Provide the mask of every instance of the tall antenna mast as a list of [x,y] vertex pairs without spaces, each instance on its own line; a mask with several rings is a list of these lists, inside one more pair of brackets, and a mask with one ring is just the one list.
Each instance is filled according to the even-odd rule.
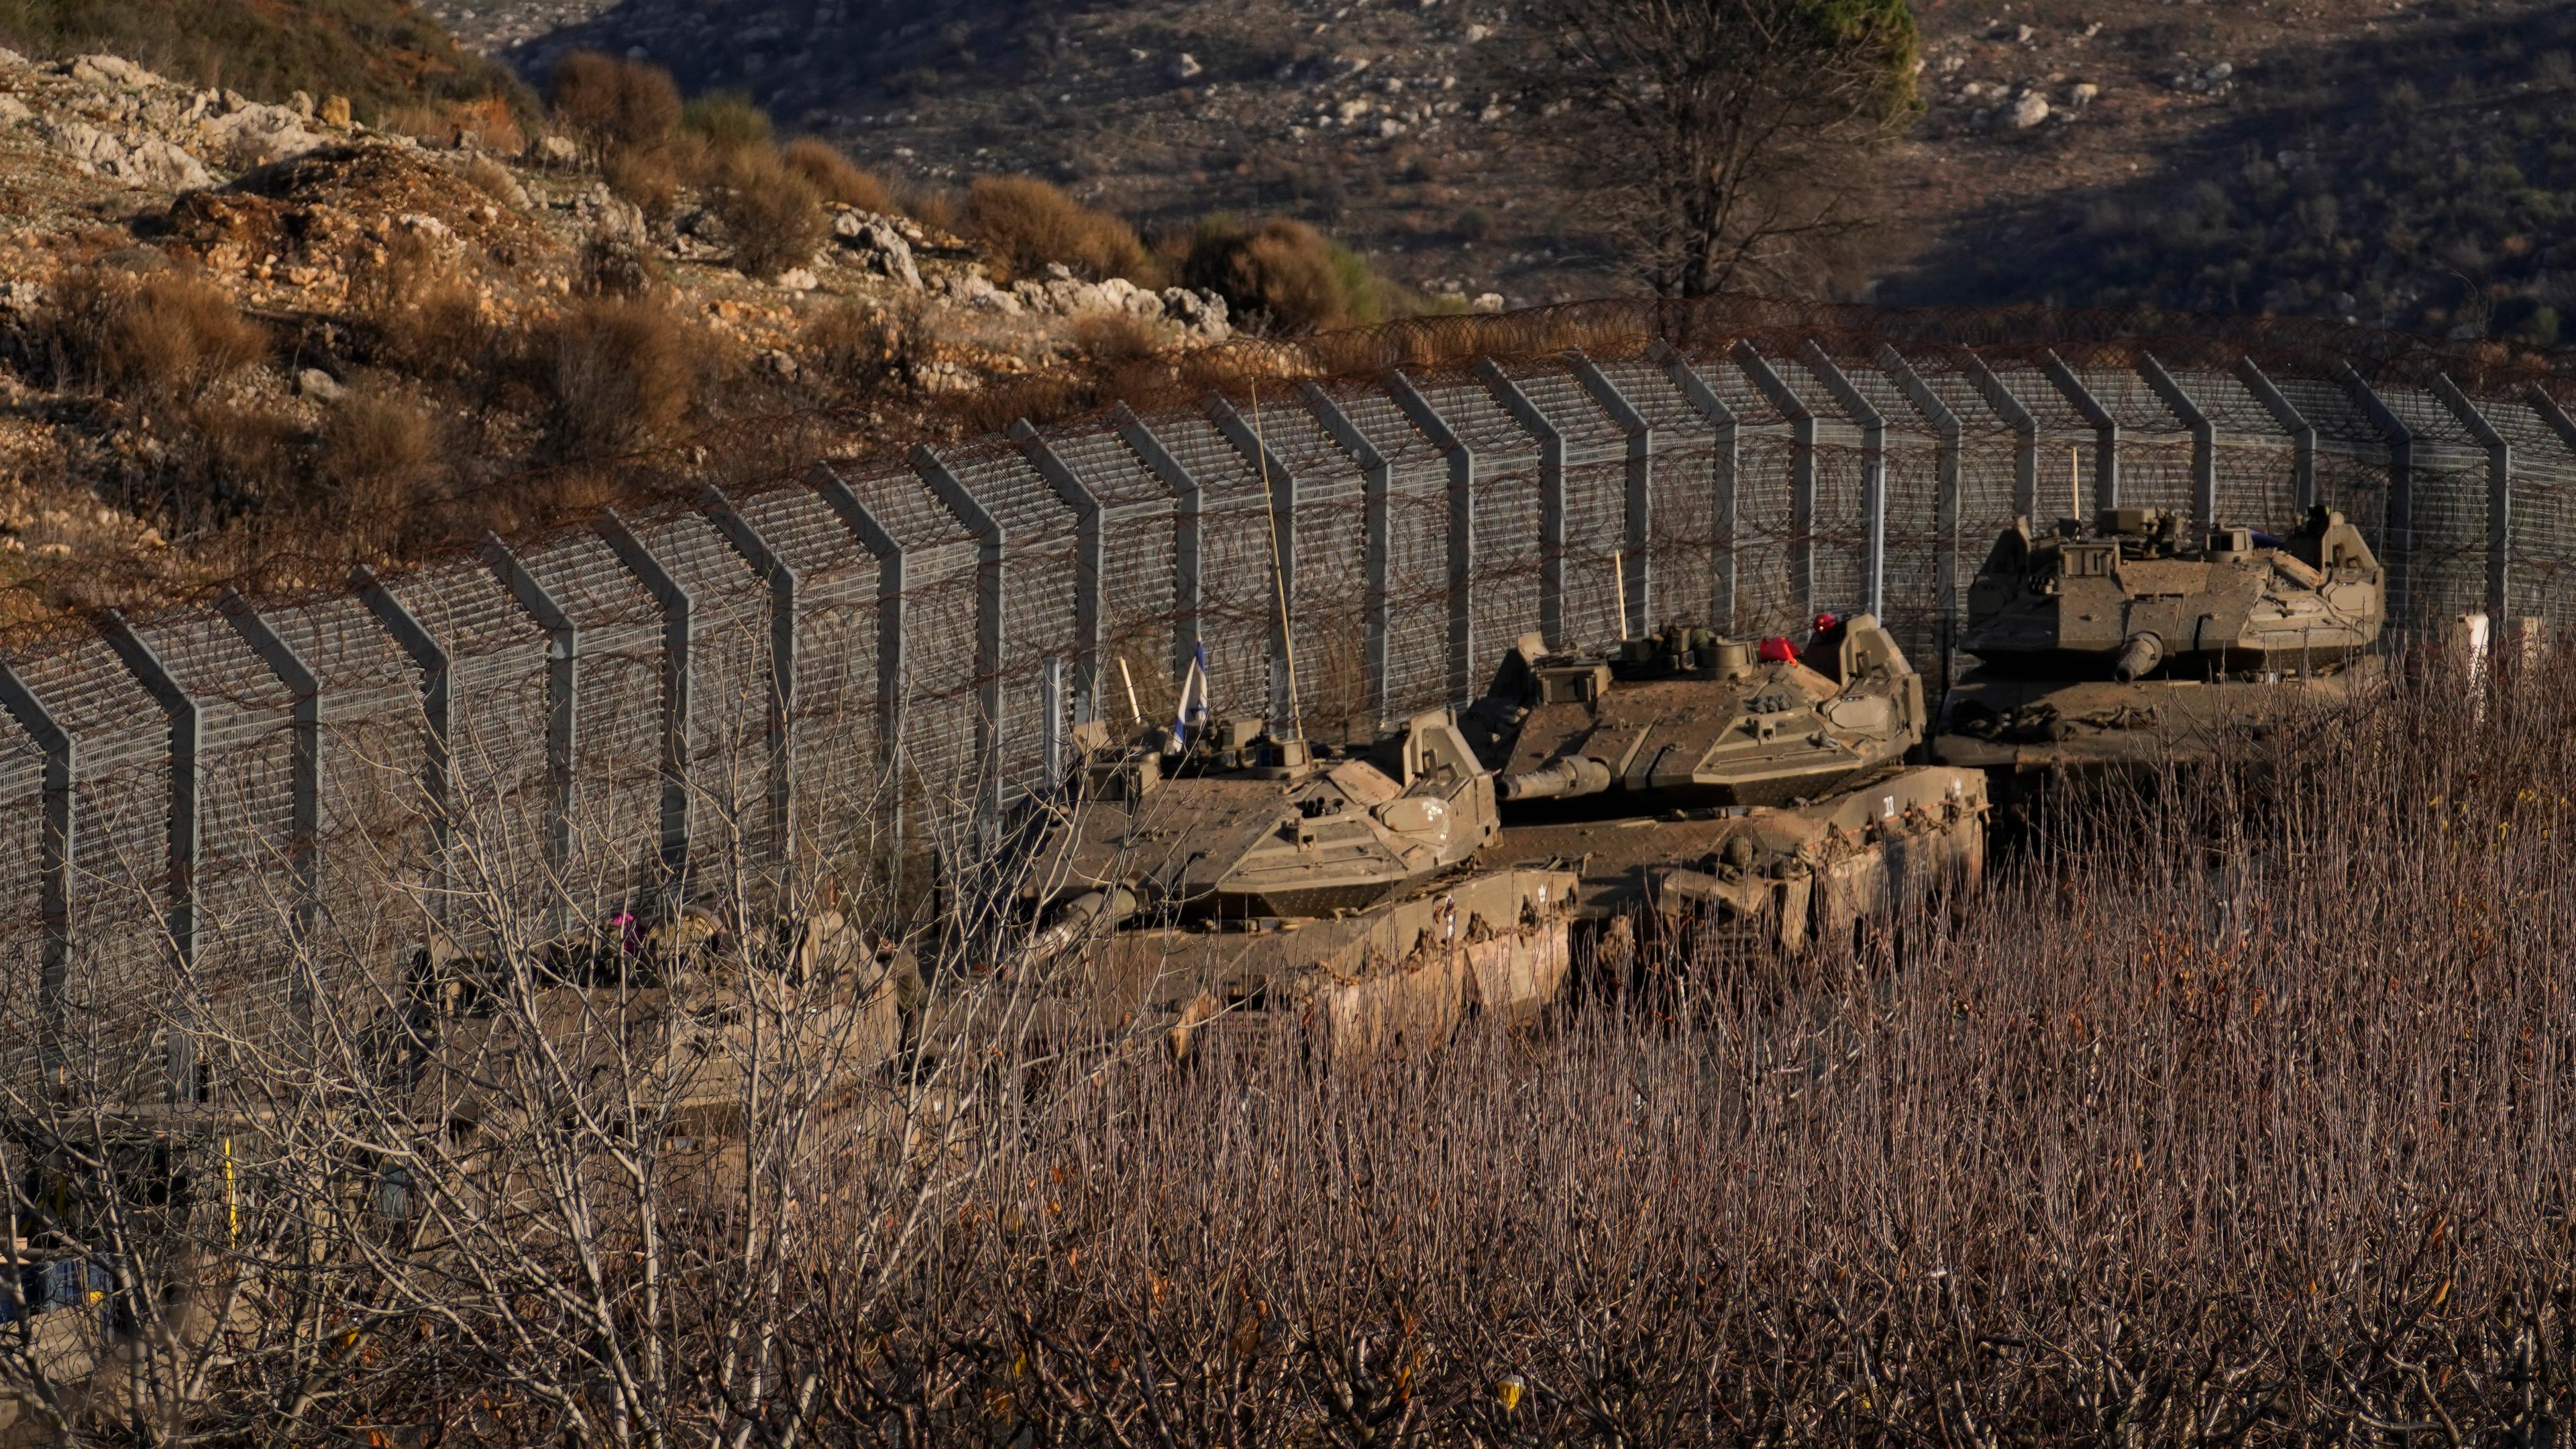
[[1250,394],[1257,458],[1265,507],[1272,574],[1292,738],[1303,739],[1288,598],[1278,534],[1277,511],[1268,468],[1269,459],[1256,381],[1252,382]]

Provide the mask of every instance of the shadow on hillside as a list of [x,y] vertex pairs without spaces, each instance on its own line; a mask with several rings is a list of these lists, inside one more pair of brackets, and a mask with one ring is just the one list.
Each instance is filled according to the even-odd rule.
[[2558,244],[2576,213],[2576,12],[2556,6],[2521,15],[2467,19],[2274,54],[2242,74],[2238,118],[2134,184],[2047,195],[1979,217],[1882,293],[1892,303],[2014,303],[2314,316],[2442,333],[2558,342],[2564,313],[2576,333],[2576,243]]

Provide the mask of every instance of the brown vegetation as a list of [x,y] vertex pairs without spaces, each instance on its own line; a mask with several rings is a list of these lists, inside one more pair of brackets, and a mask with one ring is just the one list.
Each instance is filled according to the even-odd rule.
[[829,202],[883,215],[896,210],[891,190],[880,177],[853,164],[836,147],[817,138],[805,137],[789,142],[781,151],[781,160]]
[[599,297],[575,303],[551,324],[541,343],[550,401],[553,436],[572,458],[595,458],[628,452],[672,435],[686,415],[694,395],[697,367],[683,325],[666,306],[645,298]]
[[982,245],[999,281],[1037,274],[1049,263],[1062,263],[1081,276],[1095,280],[1116,276],[1143,283],[1154,281],[1153,261],[1134,229],[1116,217],[1083,206],[1056,186],[1030,176],[982,177],[972,183],[955,222],[959,232]]
[[745,148],[719,158],[712,181],[709,206],[724,227],[737,269],[764,280],[808,261],[831,236],[815,190],[802,174],[784,164],[774,150]]
[[669,73],[655,67],[587,51],[576,51],[559,62],[552,75],[555,120],[581,138],[596,156],[656,151],[669,143],[679,125],[684,107]]
[[440,449],[436,425],[427,413],[411,401],[373,390],[354,391],[334,405],[322,428],[317,463],[320,486],[306,506],[359,537],[361,549],[382,549],[399,537],[404,520],[421,504],[420,492],[437,477]]
[[188,402],[216,382],[264,356],[269,341],[264,329],[242,317],[228,294],[202,275],[175,267],[138,277],[111,269],[92,268],[71,274],[58,291],[51,329],[61,371],[82,385],[103,389],[146,403]]
[[1178,267],[1185,285],[1207,288],[1223,295],[1235,315],[1273,332],[1306,332],[1374,323],[1383,317],[1382,289],[1359,258],[1302,222],[1277,217],[1250,227],[1222,218],[1204,223],[1180,245]]

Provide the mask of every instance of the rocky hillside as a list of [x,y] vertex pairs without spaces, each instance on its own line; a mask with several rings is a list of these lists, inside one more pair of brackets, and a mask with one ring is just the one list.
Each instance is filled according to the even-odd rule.
[[41,621],[68,607],[177,598],[235,578],[286,588],[332,584],[357,560],[399,563],[491,529],[526,529],[644,499],[768,475],[823,453],[995,425],[1022,386],[1081,403],[1116,369],[1160,365],[1229,335],[1226,305],[1215,294],[1096,281],[1022,258],[1009,286],[968,242],[910,218],[831,205],[762,222],[813,250],[745,270],[741,205],[689,181],[650,217],[610,191],[572,140],[539,133],[518,156],[425,142],[369,125],[337,94],[273,104],[175,81],[111,54],[41,63],[0,51],[0,623]]
[[228,88],[265,100],[282,100],[294,92],[348,95],[359,117],[374,123],[402,116],[427,121],[480,111],[488,121],[527,110],[527,97],[507,71],[476,50],[465,48],[405,0],[86,0],[0,0],[0,44],[44,59],[113,52],[197,85]]
[[[834,136],[864,163],[926,188],[1013,169],[1048,176],[1151,227],[1221,210],[1295,215],[1328,228],[1399,280],[1433,293],[1498,291],[1517,306],[1625,287],[1615,256],[1568,191],[1581,158],[1550,155],[1516,127],[1516,100],[1484,79],[1484,58],[1512,24],[1505,0],[1149,0],[1113,5],[1055,5],[1026,0],[624,0],[431,0],[436,14],[537,81],[571,47],[650,55],[693,89],[740,87],[795,125]],[[2530,251],[2532,214],[2459,216],[2462,237],[2311,259],[2314,237],[2273,235],[2298,199],[2248,168],[2248,157],[2313,156],[2313,173],[2379,180],[2386,195],[2432,185],[2437,211],[2466,190],[2450,159],[2464,152],[2534,174],[2558,138],[2521,137],[2515,156],[2489,158],[2472,118],[2508,114],[2517,128],[2547,90],[2562,5],[2506,0],[1916,0],[1924,37],[1923,114],[1889,197],[1880,296],[1912,302],[2159,302],[2170,306],[2286,310],[2448,330],[2457,324],[2456,240],[2500,258],[2519,234]],[[2382,102],[2403,86],[2425,103],[2400,125]],[[2418,153],[2393,177],[2383,164],[2397,139]],[[2488,320],[2531,311],[2516,301],[2473,309]],[[2376,268],[2384,301],[2362,295]]]

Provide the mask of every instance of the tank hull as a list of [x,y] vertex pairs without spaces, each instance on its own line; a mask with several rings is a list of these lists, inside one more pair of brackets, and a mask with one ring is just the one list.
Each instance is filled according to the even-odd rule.
[[[1801,950],[1813,942],[1846,939],[1860,922],[1983,878],[1988,780],[1976,769],[1896,767],[1862,778],[1831,799],[1800,806],[1506,826],[1488,853],[1488,860],[1555,865],[1575,875],[1577,915],[1595,924],[1646,913],[1666,928],[1715,929],[1785,950]],[[1727,863],[1731,841],[1734,849],[1742,865]]]
[[2260,680],[2153,679],[2126,683],[2105,679],[2071,681],[1989,670],[1975,671],[1949,692],[1931,756],[1941,764],[2005,775],[2034,771],[2101,770],[2211,761],[2240,752],[2273,729],[2319,710],[2336,708],[2379,683],[2384,671],[2377,657],[2362,657],[2331,673]]
[[1295,1035],[1307,1051],[1338,1070],[1403,1050],[1436,1047],[1472,1014],[1520,1024],[1542,1015],[1561,995],[1567,975],[1575,876],[1562,870],[1475,870],[1429,883],[1365,910],[1322,919],[1264,923],[1265,929],[1140,928],[1103,935],[1056,965],[1037,1029],[1052,1040],[1108,1042],[1183,1059],[1212,1045]]

